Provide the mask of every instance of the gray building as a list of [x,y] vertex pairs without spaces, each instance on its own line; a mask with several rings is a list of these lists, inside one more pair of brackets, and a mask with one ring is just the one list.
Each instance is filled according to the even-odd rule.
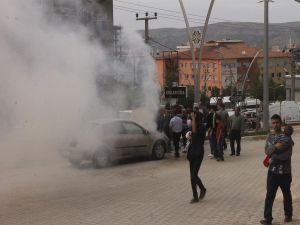
[[[291,100],[291,75],[286,75],[285,78],[286,97],[286,100]],[[295,101],[300,102],[300,75],[295,75]]]

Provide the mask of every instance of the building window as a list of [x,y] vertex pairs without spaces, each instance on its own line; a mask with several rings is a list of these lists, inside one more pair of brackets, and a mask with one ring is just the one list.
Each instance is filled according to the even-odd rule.
[[182,68],[185,66],[181,63],[180,66]]
[[193,64],[191,62],[190,66],[193,70]]
[[277,75],[278,78],[281,78],[282,76],[281,72],[280,74],[279,72]]
[[188,64],[186,62],[185,67],[188,68]]
[[187,74],[185,74],[185,78],[188,79],[189,79],[189,75]]
[[275,76],[275,74],[273,73],[271,75],[273,79]]
[[208,90],[209,91],[213,90],[212,89],[209,85]]
[[217,68],[218,67],[216,63],[213,64],[213,65],[216,70]]

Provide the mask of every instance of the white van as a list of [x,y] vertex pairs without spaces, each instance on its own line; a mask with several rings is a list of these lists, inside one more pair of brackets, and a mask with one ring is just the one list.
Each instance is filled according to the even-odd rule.
[[294,101],[283,101],[280,103],[281,102],[276,102],[274,103],[269,106],[270,117],[272,117],[272,115],[277,114],[281,116],[284,123],[287,124],[295,124],[300,123],[300,116],[299,105]]
[[234,114],[234,110],[233,110],[235,106],[236,105],[229,100],[230,96],[224,96],[223,98],[219,97],[211,97],[210,100],[210,105],[216,105],[218,100],[219,99],[221,98],[223,103],[225,104],[225,109],[228,113],[230,117],[232,115]]

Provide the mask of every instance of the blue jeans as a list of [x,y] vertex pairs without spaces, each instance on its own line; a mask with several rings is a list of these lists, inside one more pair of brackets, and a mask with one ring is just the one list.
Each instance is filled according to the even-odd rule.
[[218,144],[217,142],[217,155],[216,153],[217,158],[223,159],[224,157],[224,153],[223,148],[224,138],[222,138],[219,142]]

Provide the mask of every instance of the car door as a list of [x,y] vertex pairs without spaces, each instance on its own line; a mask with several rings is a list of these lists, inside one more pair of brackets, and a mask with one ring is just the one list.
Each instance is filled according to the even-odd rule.
[[119,159],[131,157],[131,150],[129,145],[128,144],[128,135],[124,128],[123,124],[121,122],[117,121],[116,122],[112,122],[104,126],[103,129],[105,137],[105,144],[109,146],[110,150],[110,156],[115,159]]
[[151,138],[148,132],[143,128],[137,124],[133,122],[124,122],[122,123],[126,133],[127,133],[127,145],[129,146],[130,150],[132,156],[139,156],[148,155],[151,142]]

